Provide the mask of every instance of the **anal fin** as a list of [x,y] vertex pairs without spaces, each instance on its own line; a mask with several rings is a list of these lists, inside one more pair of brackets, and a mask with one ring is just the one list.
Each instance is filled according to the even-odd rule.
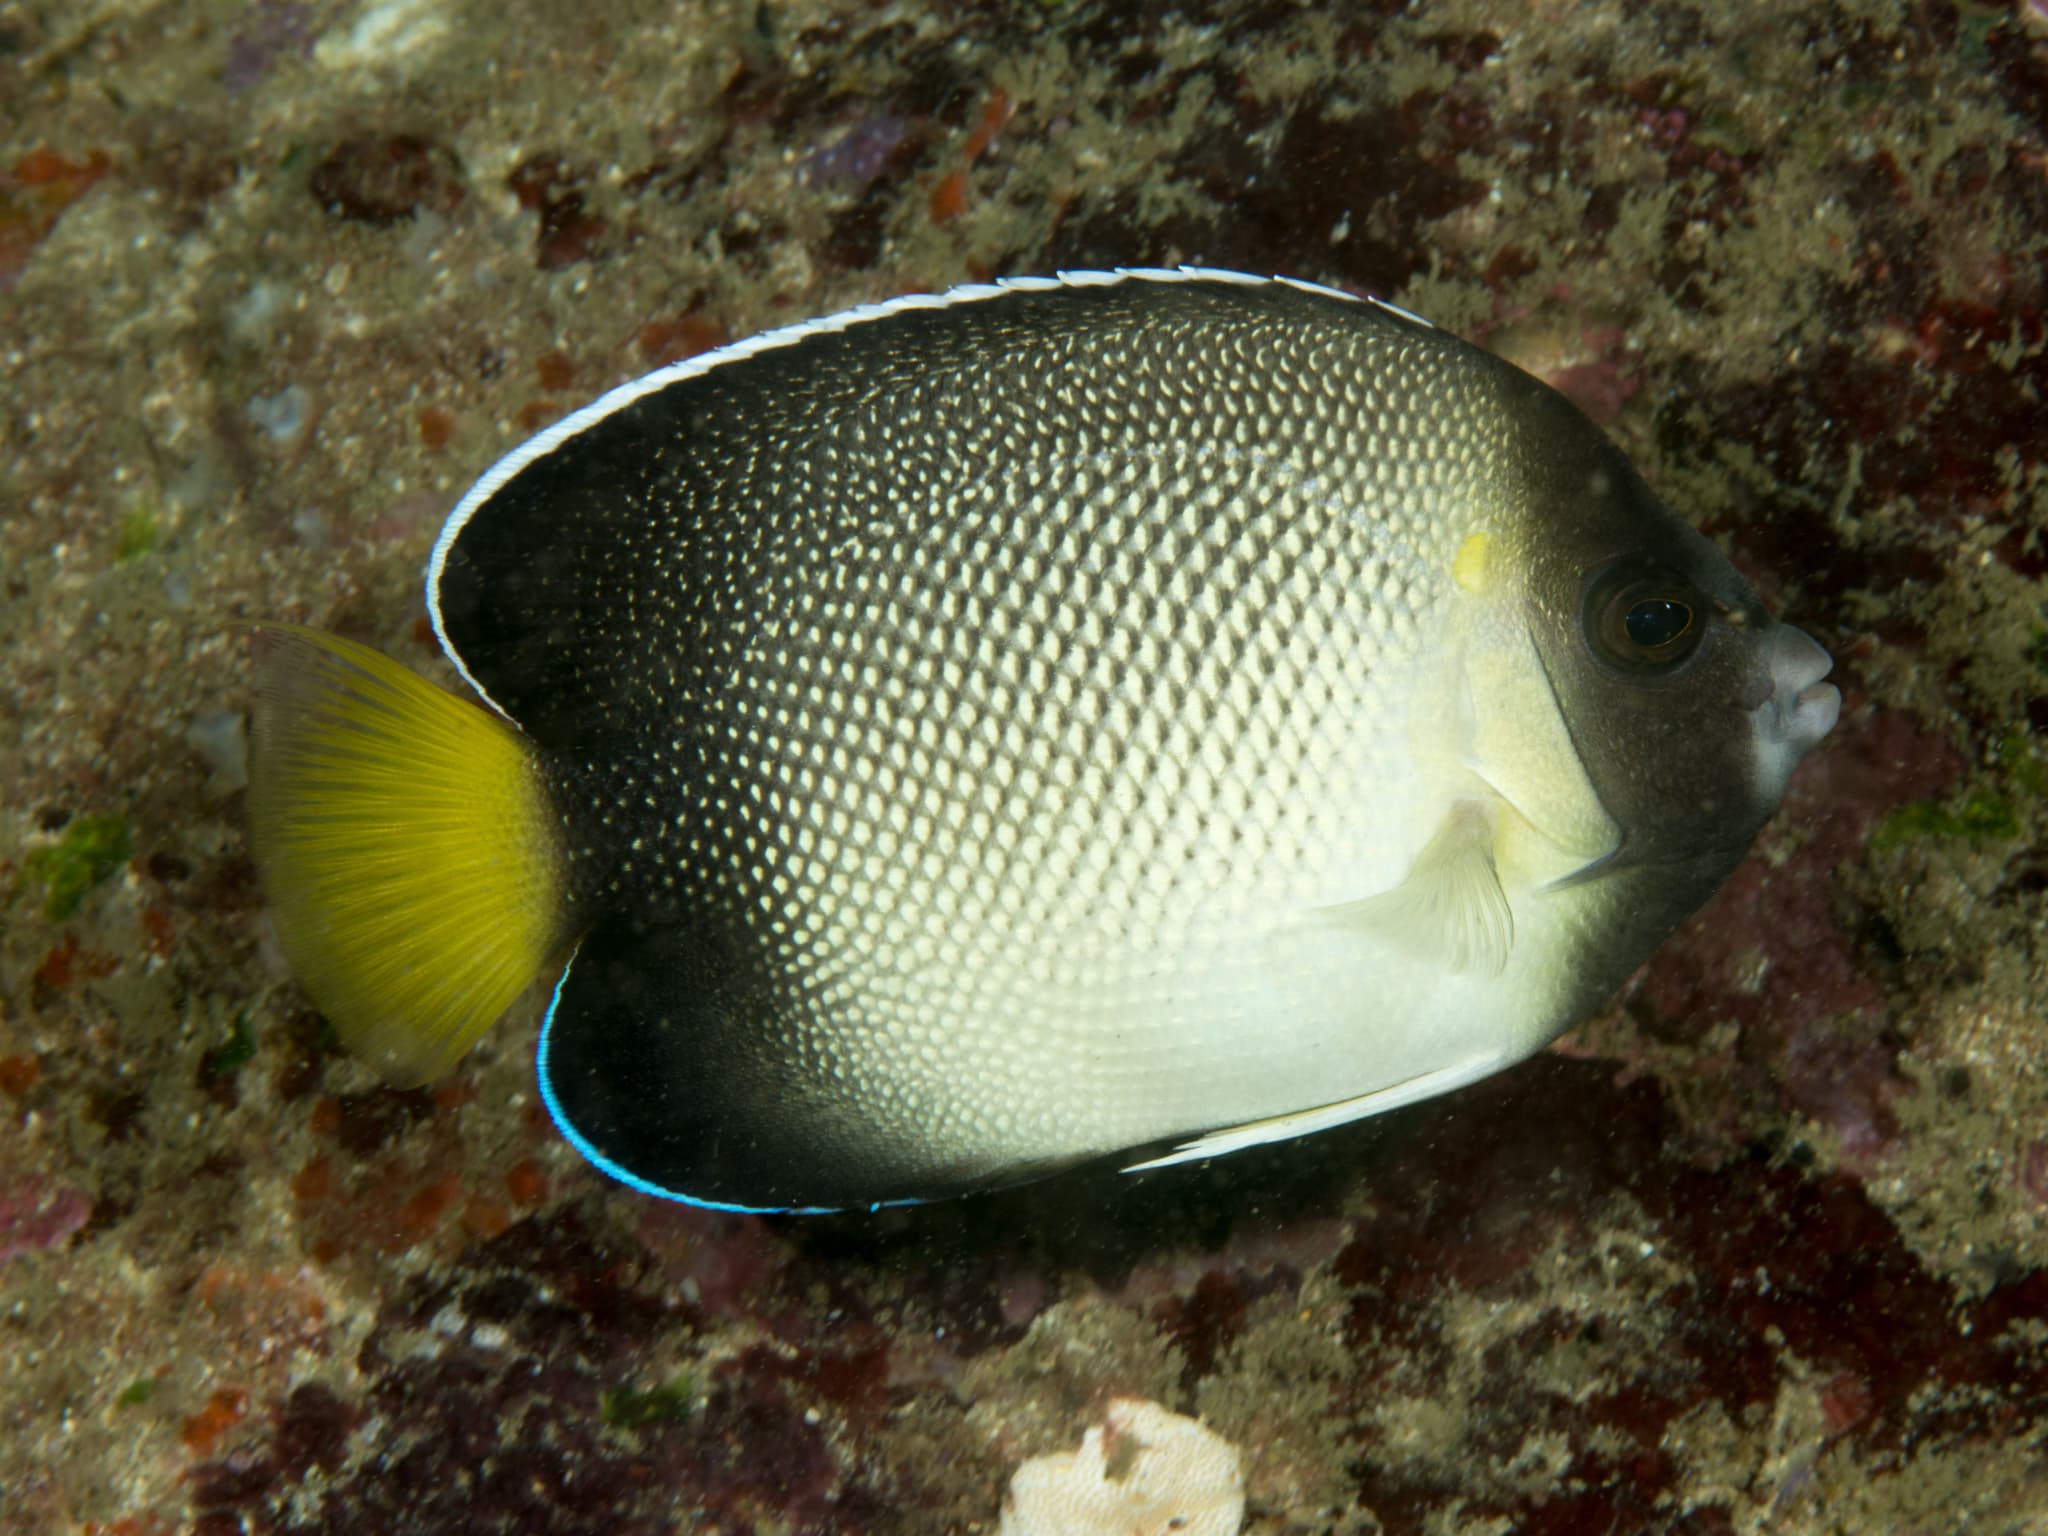
[[543,1025],[536,1066],[543,1102],[567,1140],[601,1170],[646,1194],[712,1208],[754,1212],[809,1213],[915,1203],[1032,1177],[1057,1165],[980,1158],[877,1108],[890,1097],[890,1062],[834,1055],[833,1041],[844,1020],[810,1010],[742,916],[706,905],[652,923],[613,916],[592,927],[563,976]]

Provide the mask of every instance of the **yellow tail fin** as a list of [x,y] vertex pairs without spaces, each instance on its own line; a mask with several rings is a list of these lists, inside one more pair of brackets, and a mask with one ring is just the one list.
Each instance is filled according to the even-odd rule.
[[564,886],[556,823],[529,744],[500,719],[440,690],[371,648],[298,626],[262,625],[258,633],[258,670],[249,784],[251,834],[284,950],[305,988],[349,1046],[397,1084],[419,1083],[448,1068],[539,974],[564,941]]

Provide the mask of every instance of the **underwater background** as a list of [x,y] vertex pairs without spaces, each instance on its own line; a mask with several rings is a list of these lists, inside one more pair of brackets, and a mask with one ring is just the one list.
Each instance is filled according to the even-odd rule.
[[[2048,9],[2036,1],[1321,4],[626,3],[622,0],[27,0],[0,13],[0,1533],[991,1532],[1020,1462],[1075,1445],[1118,1396],[1196,1415],[1240,1451],[1248,1533],[2048,1532],[2048,585]],[[534,998],[432,1089],[394,1092],[339,1052],[276,953],[243,832],[248,619],[286,618],[341,630],[443,680],[419,571],[446,509],[517,441],[623,379],[773,324],[987,276],[1179,261],[1295,275],[1389,297],[1566,390],[1836,663],[1845,709],[1746,864],[1607,1009],[1534,1061],[1457,1095],[1300,1142],[1140,1176],[1085,1171],[1017,1192],[871,1216],[765,1219],[664,1205],[607,1181],[558,1139],[533,1090]]]

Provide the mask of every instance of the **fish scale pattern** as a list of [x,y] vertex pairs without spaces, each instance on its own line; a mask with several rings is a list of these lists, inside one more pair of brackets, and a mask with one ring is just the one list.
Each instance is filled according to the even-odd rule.
[[605,899],[638,910],[683,909],[744,931],[774,979],[777,1017],[761,1022],[761,1049],[864,1116],[959,1145],[1053,1142],[1072,1121],[1073,1074],[1054,1085],[1036,1065],[1056,1055],[1094,1084],[1104,1146],[1199,1122],[1209,1101],[1242,1112],[1230,1051],[1205,1053],[1210,1077],[1159,1103],[1160,1066],[1188,1031],[1257,1021],[1255,938],[1277,916],[1370,893],[1426,841],[1407,783],[1413,687],[1440,649],[1451,562],[1476,502],[1483,380],[1446,375],[1427,426],[1383,402],[1366,382],[1438,369],[1429,335],[1407,326],[1307,328],[1252,316],[1223,333],[1148,319],[1018,351],[995,368],[874,381],[779,454],[729,453],[715,431],[620,561],[610,640],[661,703],[624,757],[590,765],[609,787],[605,817],[626,831]]

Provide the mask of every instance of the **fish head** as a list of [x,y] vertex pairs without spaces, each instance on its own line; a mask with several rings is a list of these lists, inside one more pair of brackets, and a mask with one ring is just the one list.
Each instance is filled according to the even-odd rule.
[[1588,782],[1619,834],[1613,853],[1586,875],[1609,874],[1631,866],[1687,867],[1726,874],[1777,808],[1796,765],[1836,722],[1841,695],[1825,678],[1832,664],[1827,652],[1805,633],[1774,618],[1756,591],[1712,544],[1657,498],[1618,451],[1581,419],[1575,452],[1547,454],[1529,476],[1519,529],[1524,611],[1566,731]]

